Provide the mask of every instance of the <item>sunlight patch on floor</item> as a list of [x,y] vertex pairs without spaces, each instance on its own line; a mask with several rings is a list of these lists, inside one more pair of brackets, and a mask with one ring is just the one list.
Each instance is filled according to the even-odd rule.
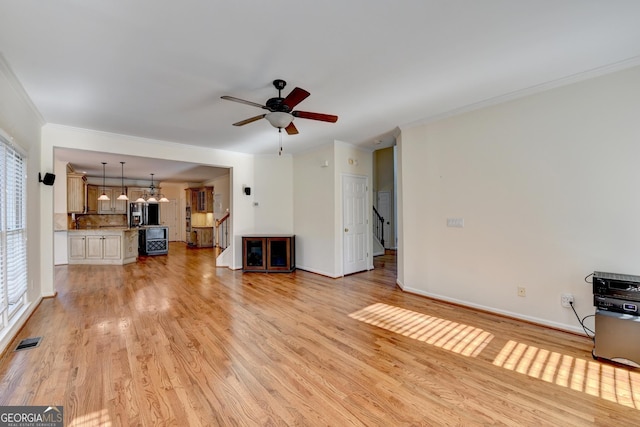
[[466,356],[475,357],[485,348],[494,337],[492,334],[481,329],[440,318],[381,303],[376,303],[356,312],[349,314],[349,317],[402,335],[441,348]]
[[[635,409],[640,409],[640,372],[595,361],[589,361],[510,340],[504,346],[493,361],[493,365],[580,392]],[[381,303],[377,303],[350,314],[349,317],[464,356],[475,357],[495,338],[491,333],[475,327]]]
[[587,361],[569,356],[509,340],[493,361],[494,365],[523,374],[594,396],[632,408],[640,409],[640,372],[605,364],[595,361]]
[[101,409],[103,410],[94,412],[84,415],[76,417],[70,423],[69,427],[109,427],[113,425],[111,421],[107,409]]

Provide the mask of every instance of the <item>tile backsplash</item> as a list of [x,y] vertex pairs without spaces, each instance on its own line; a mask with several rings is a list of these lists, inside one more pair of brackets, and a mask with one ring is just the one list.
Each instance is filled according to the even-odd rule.
[[[76,221],[79,229],[109,227],[128,227],[127,220],[127,215],[124,214],[120,215],[116,215],[108,214],[110,215],[87,214],[75,214]],[[68,229],[75,229],[76,227],[72,218],[72,215],[68,214]]]

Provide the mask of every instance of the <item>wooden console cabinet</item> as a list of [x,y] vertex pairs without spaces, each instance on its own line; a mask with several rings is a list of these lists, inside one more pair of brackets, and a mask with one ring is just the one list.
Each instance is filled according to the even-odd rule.
[[242,236],[243,264],[243,271],[266,272],[291,272],[295,270],[295,235],[252,235],[252,236]]

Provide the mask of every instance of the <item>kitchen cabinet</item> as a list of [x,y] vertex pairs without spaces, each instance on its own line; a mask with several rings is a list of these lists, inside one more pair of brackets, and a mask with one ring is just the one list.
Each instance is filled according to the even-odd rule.
[[69,263],[72,263],[72,260],[84,260],[86,257],[86,246],[85,242],[86,238],[85,235],[68,235],[68,257]]
[[90,230],[68,230],[68,264],[127,264],[136,261],[138,253],[138,231],[134,229],[121,229],[116,230],[94,229]]
[[91,260],[118,260],[121,256],[121,252],[122,240],[121,236],[115,235],[90,235],[86,237],[86,259]]
[[187,201],[193,212],[200,213],[213,213],[213,195],[214,187],[210,186],[206,186],[208,187],[192,188],[187,189]]
[[122,191],[121,187],[99,187],[97,192],[101,195],[103,192],[108,196],[110,200],[98,201],[98,214],[127,214],[127,200],[116,200],[121,195]]
[[67,173],[67,213],[85,213],[85,208],[86,196],[85,194],[86,178],[83,174],[73,173]]
[[135,202],[138,198],[142,197],[145,193],[149,193],[147,188],[133,187],[128,187],[127,190],[127,196],[129,197],[129,201],[131,202]]
[[295,235],[256,235],[252,236],[242,236],[243,265],[243,271],[268,272],[292,272],[295,268]]
[[135,261],[138,255],[138,230],[130,230],[123,233],[123,260],[131,260]]
[[101,193],[99,191],[99,187],[95,185],[87,185],[86,211],[87,214],[96,214],[98,211],[98,200],[97,200]]
[[196,247],[213,247],[213,227],[193,227],[194,237],[194,243]]

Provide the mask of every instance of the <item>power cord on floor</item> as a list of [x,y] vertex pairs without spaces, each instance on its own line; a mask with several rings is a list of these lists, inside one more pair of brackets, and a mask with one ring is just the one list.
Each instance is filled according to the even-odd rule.
[[570,306],[572,309],[577,319],[584,331],[587,337],[591,339],[595,342],[595,332],[589,328],[585,326],[584,322],[587,318],[596,316],[594,315],[588,315],[584,317],[581,319],[575,309],[573,302],[569,302]]

